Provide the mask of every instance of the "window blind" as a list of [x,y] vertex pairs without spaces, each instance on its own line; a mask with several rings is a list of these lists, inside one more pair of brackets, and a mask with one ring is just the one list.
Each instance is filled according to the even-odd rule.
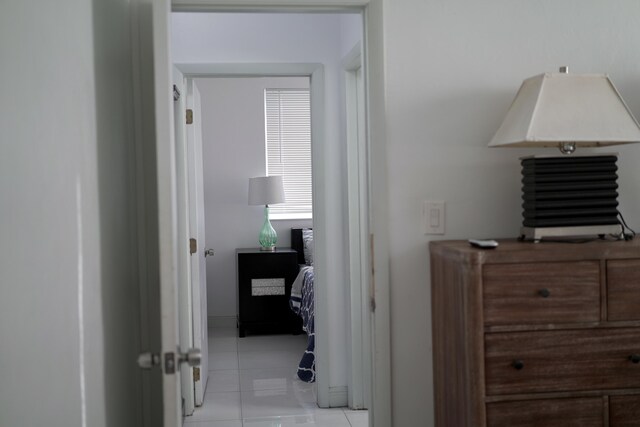
[[286,203],[271,206],[270,211],[272,218],[310,218],[312,213],[312,176],[311,153],[310,110],[310,93],[308,89],[265,89],[265,98],[266,171],[268,175],[281,175],[283,179]]

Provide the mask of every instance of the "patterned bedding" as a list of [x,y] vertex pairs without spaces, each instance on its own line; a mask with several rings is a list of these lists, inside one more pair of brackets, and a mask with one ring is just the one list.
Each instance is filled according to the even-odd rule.
[[303,266],[292,286],[290,301],[290,306],[293,311],[302,318],[303,326],[303,330],[307,333],[308,337],[307,348],[304,353],[297,369],[297,376],[304,382],[315,382],[315,357],[314,353],[315,343],[314,314],[314,275],[313,266]]

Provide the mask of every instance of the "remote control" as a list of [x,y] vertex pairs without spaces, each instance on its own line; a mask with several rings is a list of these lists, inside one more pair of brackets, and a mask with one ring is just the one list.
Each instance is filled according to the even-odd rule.
[[493,240],[470,239],[469,239],[469,243],[473,246],[480,248],[487,249],[493,249],[497,247],[498,247],[499,243],[497,241]]

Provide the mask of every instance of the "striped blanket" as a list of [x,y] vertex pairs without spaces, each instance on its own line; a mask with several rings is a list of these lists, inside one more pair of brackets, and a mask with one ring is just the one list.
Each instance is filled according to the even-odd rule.
[[312,266],[303,266],[292,286],[290,301],[290,306],[293,311],[302,318],[303,324],[303,329],[308,335],[307,347],[297,369],[297,376],[304,382],[315,382],[315,357],[314,353],[315,343],[314,314],[314,272]]

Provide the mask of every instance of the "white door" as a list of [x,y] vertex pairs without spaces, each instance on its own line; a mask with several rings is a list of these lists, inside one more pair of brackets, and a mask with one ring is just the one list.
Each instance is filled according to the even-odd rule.
[[189,234],[196,242],[196,252],[191,255],[191,271],[193,322],[193,346],[201,350],[201,363],[198,369],[198,374],[194,375],[195,401],[196,406],[202,406],[208,377],[208,352],[207,307],[206,252],[204,206],[203,157],[200,94],[193,79],[186,79],[186,108],[191,111],[192,122],[186,125],[189,220]]
[[[157,172],[159,239],[159,255],[161,339],[161,348],[163,415],[163,427],[176,427],[181,425],[181,411],[180,370],[176,368],[175,354],[179,346],[178,336],[177,239],[174,138],[170,68],[169,45],[169,0],[161,0],[152,4],[153,24],[153,46],[155,114]],[[174,354],[174,362],[170,363],[170,354]]]
[[[186,100],[186,86],[183,74],[174,65],[172,74],[173,82],[173,95],[175,143],[177,218],[178,282],[179,330],[180,348],[193,348],[192,286],[191,271],[191,259],[196,245],[191,243],[189,197],[188,156],[186,132],[188,122],[192,121],[187,115]],[[192,415],[195,407],[194,382],[193,368],[183,363],[180,367],[181,377],[181,387],[183,402],[183,415],[188,416]]]
[[[170,0],[156,0],[149,4],[152,16],[150,29],[145,19],[141,20],[141,29],[142,44],[146,43],[146,31],[151,32],[153,41],[153,57],[142,56],[142,66],[153,73],[153,80],[155,145],[157,188],[159,285],[160,303],[160,325],[161,333],[160,354],[155,353],[159,350],[152,348],[151,353],[140,356],[147,357],[147,366],[159,364],[162,370],[162,427],[177,427],[182,425],[182,412],[181,373],[182,361],[197,361],[197,357],[187,352],[188,347],[181,345],[179,338],[179,322],[180,318],[179,297],[179,251],[185,243],[179,238],[178,199],[178,185],[175,136],[171,67],[171,60],[169,51],[170,29]],[[160,408],[150,408],[151,412],[160,411]],[[146,68],[152,64],[152,69]],[[150,393],[156,392],[151,388]]]

